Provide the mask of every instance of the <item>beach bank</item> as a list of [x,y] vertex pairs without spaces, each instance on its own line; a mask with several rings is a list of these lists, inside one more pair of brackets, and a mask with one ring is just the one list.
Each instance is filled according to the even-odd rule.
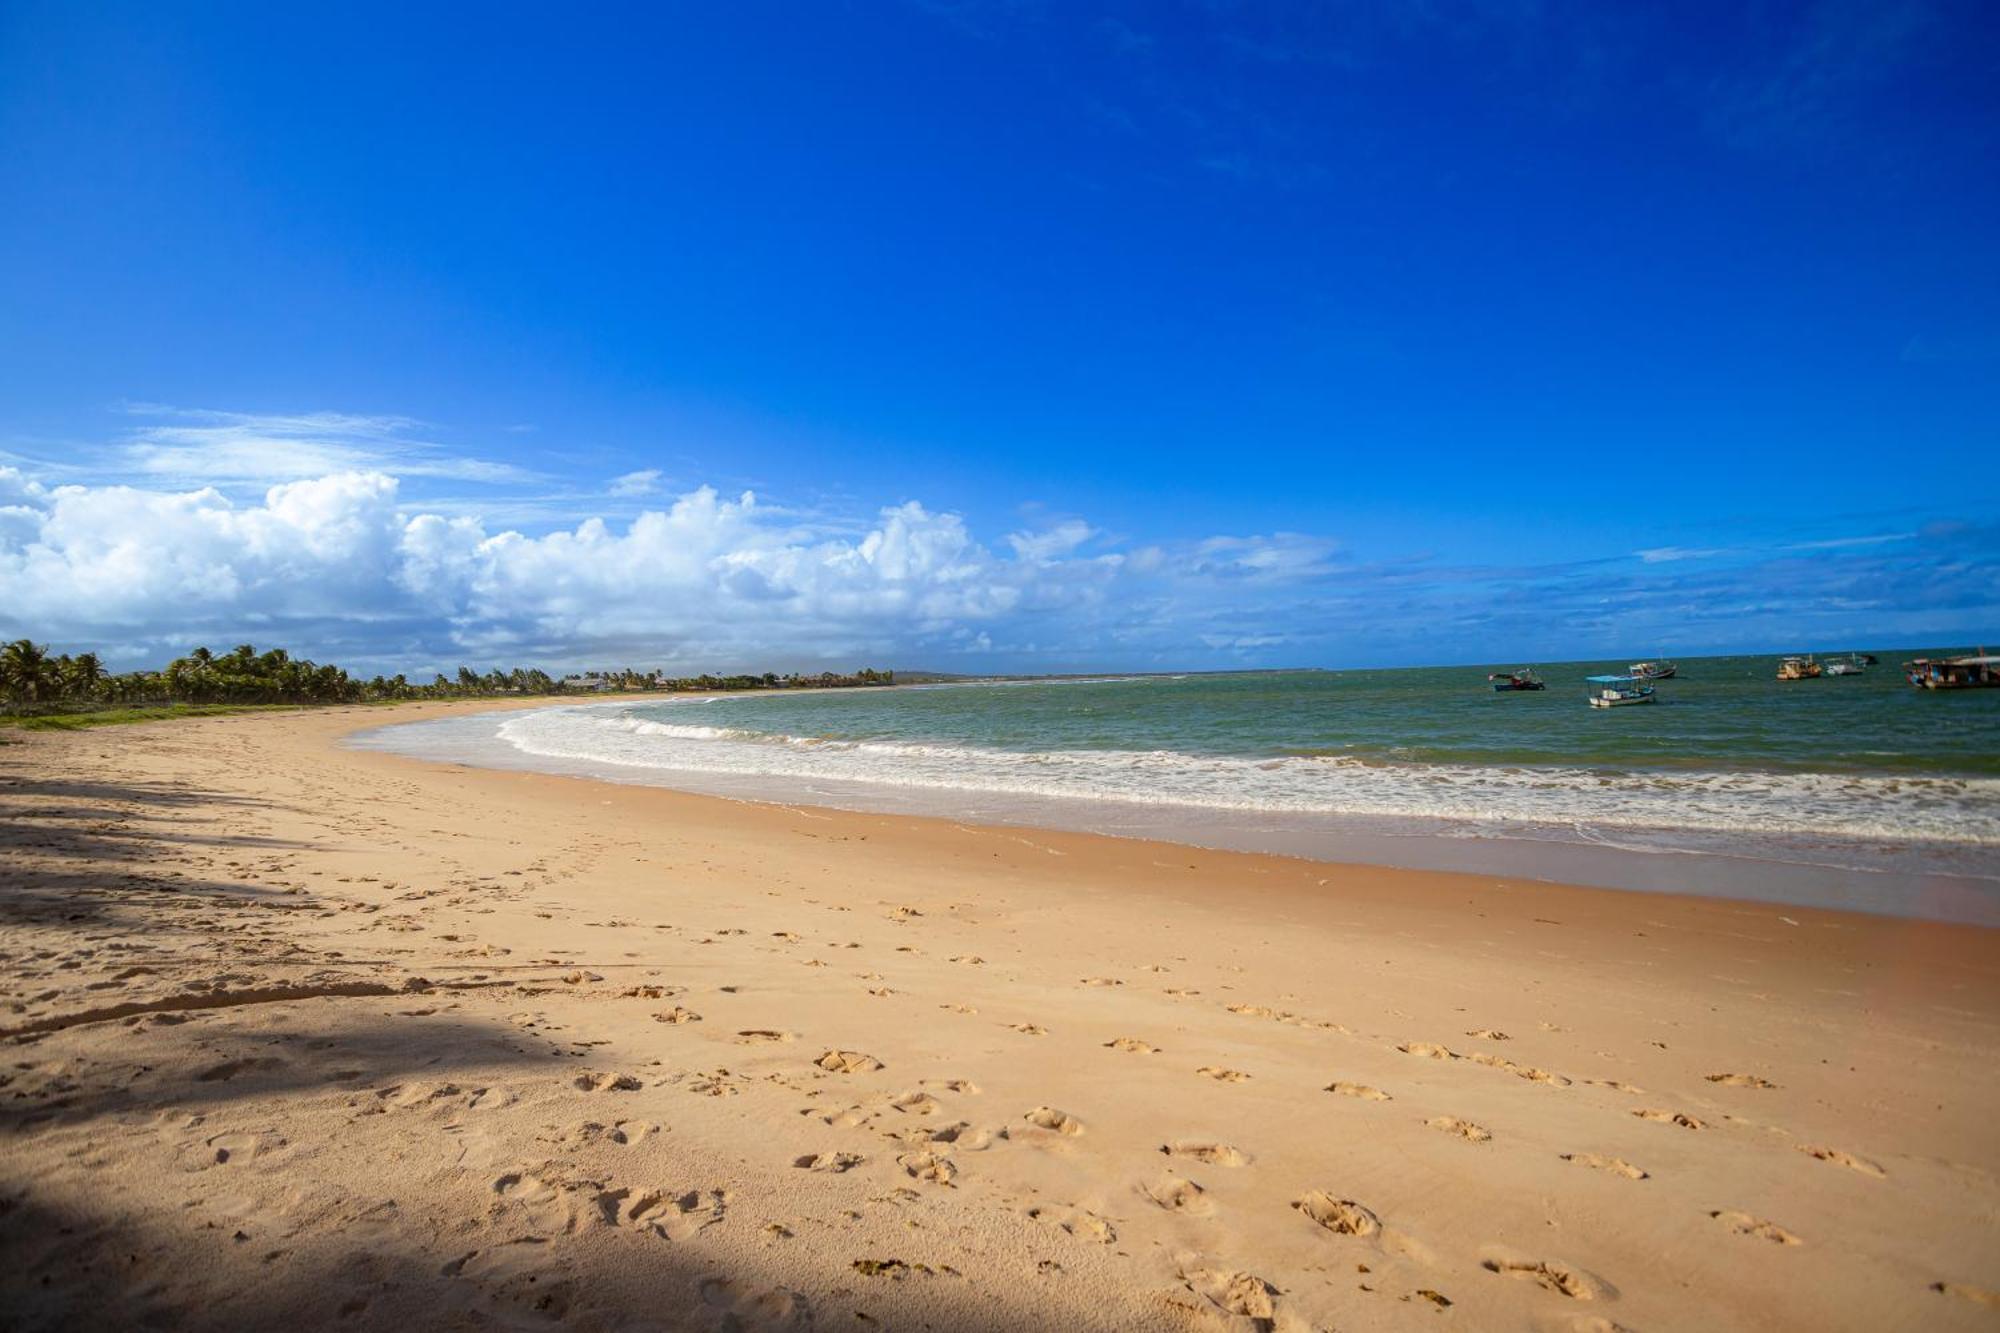
[[[24,1325],[686,1328],[1981,1328],[1996,1318],[2000,1190],[2000,932],[1731,900],[1591,890],[1502,877],[1377,869],[941,819],[761,805],[569,777],[441,766],[339,745],[382,713],[358,708],[30,736],[0,749],[7,1050],[0,1295]],[[490,706],[398,709],[398,721]]]

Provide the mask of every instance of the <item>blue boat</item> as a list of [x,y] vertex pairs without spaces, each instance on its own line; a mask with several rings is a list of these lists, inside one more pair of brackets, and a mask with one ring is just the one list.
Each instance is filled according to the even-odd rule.
[[1655,703],[1655,689],[1641,678],[1631,675],[1599,675],[1587,677],[1587,682],[1598,688],[1587,696],[1590,706],[1605,708]]

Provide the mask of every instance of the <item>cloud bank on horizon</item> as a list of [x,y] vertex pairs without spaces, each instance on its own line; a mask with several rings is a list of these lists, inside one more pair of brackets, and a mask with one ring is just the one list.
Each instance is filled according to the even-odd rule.
[[[897,496],[859,513],[804,511],[697,484],[667,495],[656,468],[603,479],[595,495],[521,496],[533,473],[415,442],[408,419],[328,414],[278,416],[140,408],[155,418],[108,449],[49,463],[0,466],[0,634],[101,651],[118,666],[154,663],[201,642],[259,641],[370,669],[428,672],[456,664],[657,665],[694,671],[872,664],[981,671],[1387,664],[1799,647],[1953,638],[2000,610],[2000,531],[1943,517],[1901,515],[1865,533],[1652,548],[1560,563],[1447,564],[1411,553],[1348,551],[1335,534],[1274,533],[1160,540],[1107,534],[1083,516],[1059,517],[983,540],[960,515]],[[487,496],[412,497],[409,484],[424,477],[483,487]]]

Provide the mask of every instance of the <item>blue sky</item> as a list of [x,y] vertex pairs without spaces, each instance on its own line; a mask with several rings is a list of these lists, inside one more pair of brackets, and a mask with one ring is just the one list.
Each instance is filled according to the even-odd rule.
[[591,9],[16,4],[0,16],[0,630],[151,662],[199,640],[285,641],[316,656],[417,671],[467,660],[779,667],[867,661],[965,670],[1397,664],[1955,642],[2000,637],[2000,104],[1995,15],[1979,3],[1120,5],[946,2]]

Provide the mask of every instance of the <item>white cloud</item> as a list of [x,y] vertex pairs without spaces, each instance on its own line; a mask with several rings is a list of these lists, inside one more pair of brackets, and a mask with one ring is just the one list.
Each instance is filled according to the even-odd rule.
[[[1167,586],[1204,584],[1221,571],[1266,580],[1315,577],[1326,545],[1297,538],[1219,538],[1187,547],[1077,555],[1096,529],[1072,519],[1037,533],[1012,533],[999,553],[979,541],[962,518],[912,501],[881,509],[871,519],[811,518],[701,486],[619,525],[595,517],[540,536],[490,524],[477,512],[440,513],[404,503],[398,479],[382,471],[350,470],[279,483],[246,501],[216,487],[48,486],[12,468],[0,468],[0,635],[24,634],[116,650],[160,642],[255,635],[312,652],[323,642],[363,645],[356,658],[421,663],[467,657],[561,663],[608,653],[703,666],[979,651],[1003,623],[1013,643],[1035,643],[1024,624],[1049,623],[1048,643],[1080,643],[1104,633],[1128,639]],[[1200,619],[1200,598],[1181,602],[1183,617]]]
[[[914,500],[863,512],[799,508],[705,486],[620,506],[616,520],[567,507],[556,529],[548,498],[514,490],[435,498],[412,494],[403,478],[448,463],[401,418],[183,416],[155,423],[114,485],[84,467],[0,468],[0,640],[27,635],[67,650],[97,649],[122,666],[158,662],[195,644],[256,641],[368,669],[423,671],[464,662],[559,667],[618,661],[704,670],[854,664],[1033,670],[1436,659],[1440,625],[1462,626],[1443,652],[1538,657],[1751,632],[1782,622],[1787,643],[1816,617],[1840,616],[1838,640],[1889,622],[1940,642],[1991,618],[1995,539],[1991,525],[1933,522],[1921,552],[1904,532],[1811,539],[1808,532],[1723,548],[1662,545],[1617,558],[1534,565],[1357,560],[1326,536],[1294,532],[1149,542],[1108,535],[1082,518],[1064,518],[983,541],[963,517]],[[381,457],[392,462],[291,476],[310,465]],[[253,488],[250,471],[279,474]]]
[[1917,536],[1915,531],[1894,533],[1844,537],[1792,543],[1782,548],[1786,550],[1828,550],[1872,546],[1911,539]]
[[1096,530],[1080,519],[1070,519],[1038,532],[1017,532],[1009,535],[1007,541],[1022,560],[1045,562],[1067,555],[1097,534]]
[[608,488],[608,493],[613,496],[624,497],[639,497],[657,492],[663,474],[660,469],[645,469],[626,473],[612,480]]
[[405,477],[434,477],[488,483],[526,480],[530,474],[515,466],[472,457],[455,456],[437,445],[408,436],[420,424],[405,417],[335,413],[257,414],[181,409],[149,404],[127,408],[132,415],[156,418],[134,430],[116,453],[121,471],[173,483],[257,484],[322,477],[340,472],[377,470]]

